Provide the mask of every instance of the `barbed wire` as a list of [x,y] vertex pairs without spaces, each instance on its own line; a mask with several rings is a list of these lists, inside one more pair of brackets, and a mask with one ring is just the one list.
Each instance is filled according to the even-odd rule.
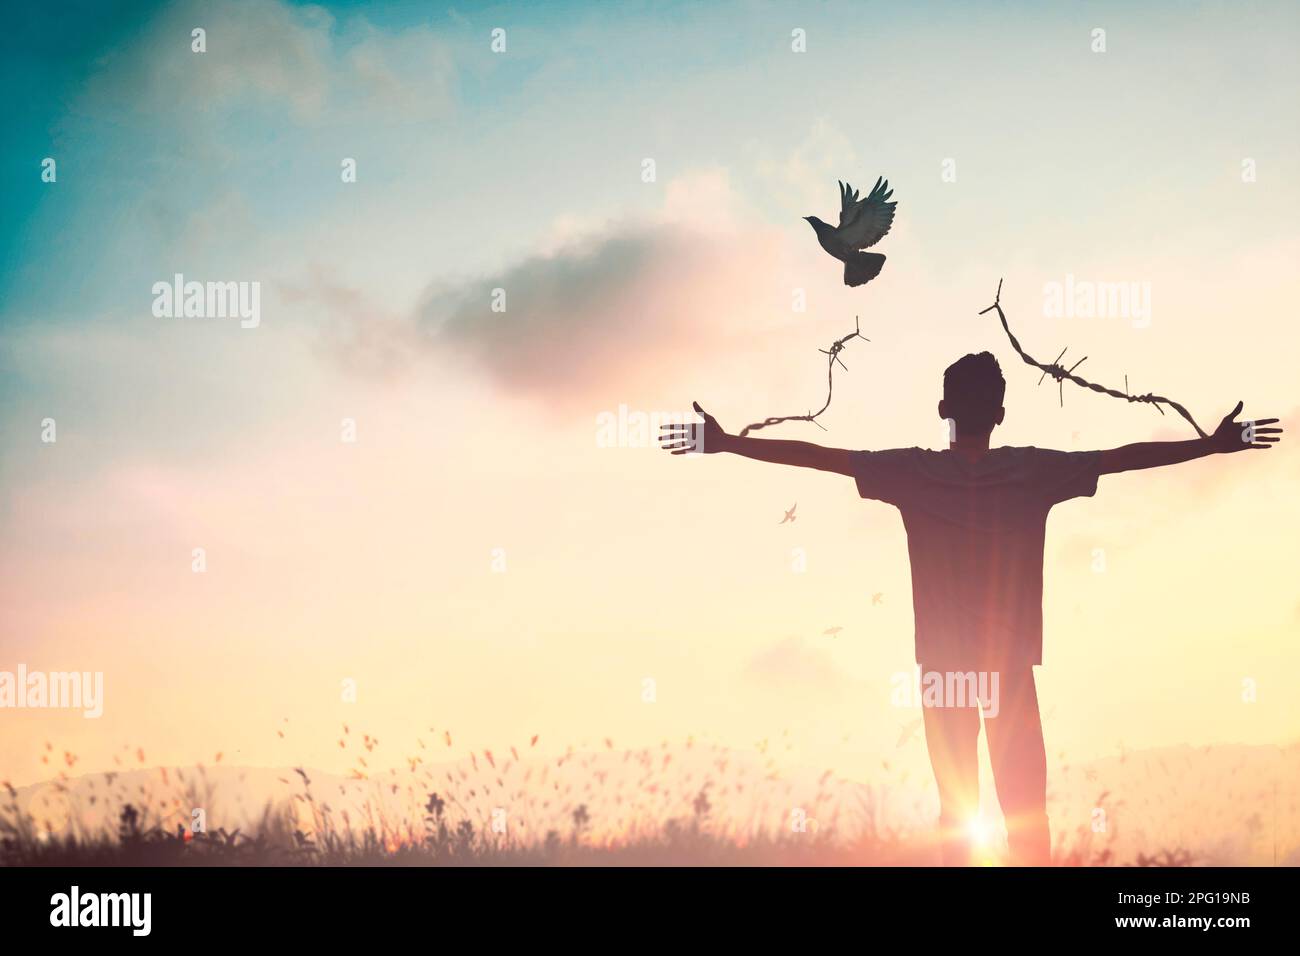
[[1167,405],[1173,409],[1193,427],[1201,438],[1209,438],[1207,434],[1196,422],[1183,405],[1168,398],[1151,394],[1133,395],[1128,392],[1128,380],[1126,374],[1124,391],[1109,388],[1086,380],[1074,374],[1074,370],[1086,360],[1087,356],[1074,363],[1068,369],[1059,364],[1067,349],[1063,349],[1052,363],[1041,363],[1026,353],[1010,329],[1006,316],[1000,305],[1000,293],[1003,282],[1000,278],[995,303],[978,313],[983,315],[995,309],[1011,345],[1025,363],[1042,370],[1039,385],[1049,374],[1057,381],[1061,404],[1063,407],[1063,381],[1068,380],[1084,388],[1130,402],[1151,404],[1163,415],[1162,405]]
[[819,349],[818,351],[828,356],[828,392],[825,404],[815,413],[810,411],[806,414],[766,418],[765,420],[745,426],[739,433],[739,437],[745,437],[752,431],[760,430],[769,426],[789,421],[810,421],[825,430],[816,419],[829,408],[833,394],[833,370],[836,362],[847,371],[847,367],[839,356],[845,347],[846,343],[854,338],[861,338],[865,341],[871,341],[861,334],[859,319],[855,315],[855,331],[833,342],[829,349]]

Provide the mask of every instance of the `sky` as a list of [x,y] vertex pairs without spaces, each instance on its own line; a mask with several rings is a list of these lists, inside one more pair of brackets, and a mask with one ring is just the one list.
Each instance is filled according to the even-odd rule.
[[[333,745],[342,721],[394,742],[447,727],[466,750],[540,738],[545,749],[610,739],[631,746],[701,735],[740,749],[783,736],[792,761],[864,776],[912,718],[891,701],[895,677],[913,667],[906,539],[896,510],[857,498],[851,480],[718,456],[679,460],[650,447],[636,423],[703,405],[729,428],[821,404],[824,346],[862,324],[821,425],[790,423],[770,433],[850,448],[939,447],[945,430],[935,411],[943,368],[967,351],[993,350],[1008,377],[1006,420],[994,442],[1081,450],[1194,435],[1179,418],[1072,388],[1063,395],[1018,361],[986,307],[997,291],[1026,350],[1048,361],[1063,347],[1096,381],[1175,397],[1209,428],[1241,398],[1247,416],[1295,417],[1297,254],[1300,11],[1288,3],[868,4],[302,4],[242,2],[77,5],[5,14],[0,261],[0,670],[103,671],[104,715],[12,709],[0,713],[0,777],[24,783],[49,777],[46,743],[76,755],[76,771],[107,770],[124,747],[173,766],[225,755],[247,765],[344,767]],[[1297,557],[1300,463],[1287,446],[1102,480],[1098,494],[1054,509],[1045,548],[1045,658],[1038,678],[1050,753],[1082,758],[1180,743],[1292,744],[1300,734]],[[865,190],[885,175],[899,204],[880,277],[847,289],[801,217],[834,218],[838,179]],[[259,282],[260,318],[156,316],[154,283]],[[1135,283],[1150,294],[1149,316],[1055,316],[1047,306],[1049,288],[1064,283]],[[600,423],[630,421],[611,447]]]

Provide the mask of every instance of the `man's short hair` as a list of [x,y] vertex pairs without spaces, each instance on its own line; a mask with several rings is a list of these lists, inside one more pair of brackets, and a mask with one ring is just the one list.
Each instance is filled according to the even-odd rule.
[[945,370],[943,396],[947,413],[954,420],[958,435],[984,435],[992,431],[1005,396],[1005,381],[996,358],[988,351],[964,355]]

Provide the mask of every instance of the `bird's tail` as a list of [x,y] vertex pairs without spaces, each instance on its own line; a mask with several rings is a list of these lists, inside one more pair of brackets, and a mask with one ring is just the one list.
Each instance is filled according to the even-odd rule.
[[883,267],[886,257],[880,254],[863,252],[853,252],[845,260],[844,281],[847,286],[854,287],[864,284],[878,275]]

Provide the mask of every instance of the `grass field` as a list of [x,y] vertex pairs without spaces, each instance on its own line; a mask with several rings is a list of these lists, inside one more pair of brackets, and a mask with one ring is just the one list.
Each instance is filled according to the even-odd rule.
[[[483,751],[440,762],[417,754],[386,762],[376,739],[348,735],[339,744],[353,747],[355,764],[346,776],[299,768],[288,770],[214,765],[185,768],[147,767],[144,751],[127,749],[119,771],[70,776],[66,769],[47,781],[21,788],[0,781],[0,865],[933,865],[938,863],[925,785],[893,772],[887,761],[865,782],[832,773],[778,769],[762,756],[694,742],[623,751],[613,745],[543,757],[530,748]],[[1054,862],[1060,865],[1295,865],[1300,859],[1296,806],[1297,748],[1183,748],[1132,754],[1054,770],[1049,805],[1054,827]],[[1006,854],[993,819],[971,862],[999,866]],[[73,767],[77,758],[47,745],[47,763]]]

